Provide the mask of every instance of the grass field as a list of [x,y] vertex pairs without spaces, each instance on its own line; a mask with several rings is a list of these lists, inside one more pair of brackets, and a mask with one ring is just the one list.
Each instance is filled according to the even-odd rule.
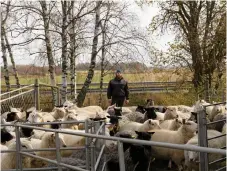
[[[186,74],[183,72],[180,74],[172,73],[174,72],[170,70],[166,71],[167,70],[163,71],[157,71],[138,73],[122,73],[124,78],[129,82],[137,82],[156,81],[164,81],[162,82],[170,81],[191,80],[190,75],[191,74]],[[46,76],[30,75],[23,75],[19,76],[20,84],[33,84],[36,78],[40,80],[41,82],[49,84],[50,83],[50,79],[48,74],[44,75]],[[86,71],[81,71],[77,72],[77,83],[84,83],[85,79],[86,79],[87,73]],[[100,82],[100,71],[95,71],[94,78],[93,76],[92,83],[96,83]],[[114,77],[114,73],[109,73],[111,74],[107,74],[104,78],[104,82],[107,82]],[[16,84],[14,76],[10,76],[10,84]],[[61,83],[61,75],[57,75],[56,78],[56,83]],[[3,77],[1,80],[1,85],[5,85],[5,82]],[[70,80],[69,76],[67,80]]]

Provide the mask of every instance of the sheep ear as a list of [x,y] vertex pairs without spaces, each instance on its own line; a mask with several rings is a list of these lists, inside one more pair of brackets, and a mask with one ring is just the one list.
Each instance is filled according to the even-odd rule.
[[186,122],[185,118],[184,120],[183,118],[182,123],[185,124]]

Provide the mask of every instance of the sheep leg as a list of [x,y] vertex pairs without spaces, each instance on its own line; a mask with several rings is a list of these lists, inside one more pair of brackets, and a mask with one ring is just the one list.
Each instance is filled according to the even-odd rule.
[[170,158],[168,165],[168,169],[171,169],[172,167],[172,160]]

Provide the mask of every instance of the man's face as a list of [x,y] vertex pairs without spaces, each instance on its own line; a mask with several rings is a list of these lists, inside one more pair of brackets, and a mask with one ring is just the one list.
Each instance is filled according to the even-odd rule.
[[116,77],[121,78],[119,77],[123,77],[122,76],[120,72],[117,72],[116,75]]

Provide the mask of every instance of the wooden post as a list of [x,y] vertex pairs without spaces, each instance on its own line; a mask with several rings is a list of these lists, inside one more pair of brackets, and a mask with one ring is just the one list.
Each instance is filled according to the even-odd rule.
[[37,110],[40,110],[40,97],[39,84],[39,80],[37,79],[35,79],[35,84],[34,88],[35,96],[35,105]]

